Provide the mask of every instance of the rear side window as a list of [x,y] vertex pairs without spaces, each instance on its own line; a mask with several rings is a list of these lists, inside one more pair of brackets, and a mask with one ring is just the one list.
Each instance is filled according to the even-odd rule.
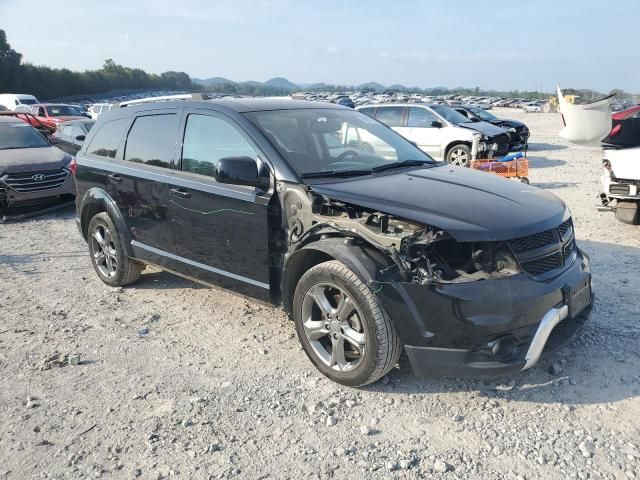
[[188,118],[185,130],[182,155],[182,170],[188,172],[215,177],[216,165],[221,158],[246,156],[253,158],[257,158],[257,153],[245,138],[236,128],[220,118],[205,115],[191,114]]
[[409,113],[407,123],[407,127],[422,128],[428,128],[432,127],[432,122],[440,120],[436,115],[429,111],[421,108],[412,107],[409,109]]
[[141,116],[136,118],[129,132],[126,143],[124,160],[139,163],[161,167],[169,168],[174,156],[179,117],[175,114],[162,114],[158,115]]
[[110,158],[115,158],[119,144],[126,131],[130,119],[120,119],[107,122],[102,125],[92,140],[87,150],[88,154]]
[[390,127],[401,127],[402,115],[404,107],[379,107],[376,114],[376,118],[380,121]]
[[358,110],[360,112],[372,117],[374,116],[375,108],[376,107],[365,107],[367,108],[362,108]]

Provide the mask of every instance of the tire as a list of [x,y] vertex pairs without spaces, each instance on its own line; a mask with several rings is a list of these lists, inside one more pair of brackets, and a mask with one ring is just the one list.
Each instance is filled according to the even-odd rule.
[[448,164],[460,166],[465,167],[469,167],[471,160],[471,148],[464,144],[455,144],[448,149],[446,156],[446,161]]
[[140,264],[131,260],[127,255],[123,247],[120,236],[114,224],[106,212],[95,214],[89,223],[87,240],[92,264],[99,277],[105,284],[115,287],[128,285],[136,281],[144,267]]
[[520,180],[521,183],[528,185],[530,184],[530,182],[528,178],[529,177],[521,177]]
[[375,382],[389,372],[397,363],[402,350],[402,344],[392,324],[378,303],[374,294],[352,271],[339,261],[329,261],[315,266],[306,272],[299,281],[294,294],[293,315],[297,334],[307,356],[320,372],[335,382],[352,387],[362,386]]
[[619,201],[615,208],[615,216],[616,220],[626,224],[633,225],[638,225],[640,222],[640,202],[632,201]]

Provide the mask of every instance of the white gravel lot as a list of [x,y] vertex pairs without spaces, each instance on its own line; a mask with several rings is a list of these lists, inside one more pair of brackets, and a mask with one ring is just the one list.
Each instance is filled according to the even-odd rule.
[[[0,479],[160,478],[229,478],[248,479],[329,478],[566,479],[640,479],[640,287],[640,228],[617,223],[612,214],[597,211],[601,150],[571,146],[557,136],[561,120],[556,114],[525,114],[512,110],[496,110],[498,115],[525,121],[532,129],[530,182],[562,197],[572,209],[579,244],[592,256],[597,300],[592,320],[570,346],[523,374],[493,382],[414,378],[406,359],[382,382],[360,390],[335,385],[315,371],[300,348],[292,324],[281,310],[267,307],[223,291],[205,288],[163,272],[147,269],[137,284],[124,289],[111,289],[97,280],[70,211],[21,223],[0,225]],[[63,362],[68,355],[79,355],[79,366]]]

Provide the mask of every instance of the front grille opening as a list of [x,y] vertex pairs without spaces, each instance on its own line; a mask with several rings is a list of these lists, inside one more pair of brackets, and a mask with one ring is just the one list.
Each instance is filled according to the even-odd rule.
[[630,187],[629,185],[621,184],[611,184],[609,190],[610,194],[625,195],[629,195],[630,193]]
[[564,268],[572,261],[572,256],[577,247],[575,242],[572,219],[568,219],[557,227],[532,235],[511,240],[509,243],[518,260],[523,271],[535,277]]
[[522,263],[522,268],[528,273],[534,276],[538,276],[561,267],[563,266],[563,256],[558,252],[553,254],[527,262]]
[[554,230],[552,229],[541,233],[520,238],[510,241],[510,244],[515,253],[519,253],[544,247],[552,244],[557,243]]

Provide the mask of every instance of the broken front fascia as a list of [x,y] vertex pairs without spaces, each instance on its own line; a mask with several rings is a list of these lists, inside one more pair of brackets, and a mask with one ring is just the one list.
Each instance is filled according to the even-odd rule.
[[281,192],[285,213],[289,254],[316,240],[330,236],[348,237],[369,244],[389,257],[404,280],[419,284],[469,282],[484,279],[501,278],[521,273],[517,263],[506,242],[458,242],[444,231],[432,226],[419,224],[377,211],[373,211],[353,204],[336,201],[316,194],[298,186],[286,186]]

